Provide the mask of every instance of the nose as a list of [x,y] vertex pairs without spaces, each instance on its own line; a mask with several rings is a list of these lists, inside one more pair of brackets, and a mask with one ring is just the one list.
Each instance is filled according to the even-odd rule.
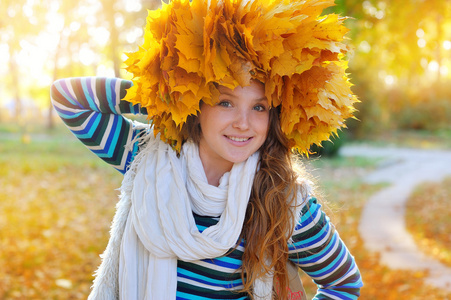
[[241,130],[247,130],[249,127],[249,112],[246,110],[238,110],[236,113],[235,119],[233,125],[233,127]]

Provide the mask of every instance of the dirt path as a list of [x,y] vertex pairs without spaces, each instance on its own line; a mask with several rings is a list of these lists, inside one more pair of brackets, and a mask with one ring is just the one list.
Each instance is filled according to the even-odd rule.
[[367,249],[380,253],[380,258],[382,263],[393,269],[416,270],[429,270],[429,276],[425,279],[428,284],[451,291],[451,268],[423,254],[417,247],[412,237],[407,231],[405,225],[405,205],[409,196],[416,186],[426,181],[438,182],[451,174],[451,151],[390,148],[376,148],[364,146],[348,146],[342,148],[341,155],[350,156],[383,157],[383,162],[378,169],[368,174],[365,179],[368,183],[378,183],[385,182],[391,185],[379,191],[368,200],[363,210],[359,227],[359,231]]

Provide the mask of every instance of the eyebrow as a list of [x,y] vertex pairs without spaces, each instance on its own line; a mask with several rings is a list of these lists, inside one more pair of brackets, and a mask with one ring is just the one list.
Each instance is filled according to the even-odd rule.
[[[254,99],[254,103],[255,102],[266,101],[264,100],[268,101],[267,97],[265,96],[261,97],[256,99]],[[228,92],[221,92],[219,96],[224,95],[231,96],[229,97],[234,97],[236,96]]]

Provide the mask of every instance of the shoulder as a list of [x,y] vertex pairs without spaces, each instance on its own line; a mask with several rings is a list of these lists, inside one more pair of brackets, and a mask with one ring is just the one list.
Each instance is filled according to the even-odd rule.
[[148,158],[152,158],[163,157],[160,155],[168,155],[168,157],[177,157],[177,154],[173,148],[168,144],[163,141],[160,137],[160,132],[156,135],[154,134],[154,130],[152,125],[140,123],[141,122],[134,121],[133,124],[136,134],[133,139],[128,142],[125,146],[127,150],[135,152],[131,164],[127,170],[127,173],[131,169],[136,170],[142,162],[143,160],[147,160]]
[[312,198],[314,198],[315,187],[313,182],[310,180],[306,178],[298,178],[297,181],[297,185],[296,202],[296,206],[301,206],[301,208],[305,206],[309,201]]
[[294,213],[295,217],[295,221],[298,225],[312,222],[317,223],[321,219],[325,217],[328,219],[323,212],[322,205],[318,199],[321,199],[321,196],[318,197],[317,192],[315,186],[313,182],[307,179],[298,180],[298,189],[297,193],[295,211]]

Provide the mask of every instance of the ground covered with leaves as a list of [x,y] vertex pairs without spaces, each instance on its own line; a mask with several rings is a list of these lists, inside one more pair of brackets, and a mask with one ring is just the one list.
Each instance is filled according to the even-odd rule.
[[[0,224],[0,299],[86,299],[93,278],[92,274],[100,263],[100,255],[106,246],[109,234],[109,228],[113,215],[122,176],[95,157],[70,135],[66,129],[48,134],[23,135],[19,133],[3,133],[0,128]],[[424,273],[391,270],[379,264],[377,254],[370,253],[363,246],[357,229],[361,210],[368,196],[381,187],[363,184],[360,180],[363,174],[376,165],[373,161],[357,158],[316,159],[312,164],[324,197],[325,207],[343,239],[354,256],[359,266],[365,283],[361,299],[401,299],[436,299],[451,299],[451,295],[423,283]],[[311,299],[315,288],[305,276],[303,280]],[[439,218],[440,210],[429,210],[430,215]],[[441,239],[445,234],[435,236]],[[423,229],[427,225],[418,225]]]
[[[363,158],[350,158],[321,159],[313,162],[314,172],[317,176],[317,182],[324,195],[323,200],[326,204],[326,211],[335,225],[341,237],[345,242],[350,251],[355,257],[363,278],[364,286],[361,291],[361,299],[378,300],[382,299],[387,300],[403,299],[416,300],[425,299],[442,300],[451,299],[451,293],[426,285],[423,279],[428,275],[424,272],[415,272],[400,270],[392,270],[379,263],[378,254],[370,252],[364,247],[358,231],[359,220],[363,206],[370,195],[383,187],[383,185],[375,186],[362,183],[363,176],[374,168],[378,162]],[[312,298],[316,289],[315,285],[304,275],[303,283],[306,287],[307,295]],[[446,239],[445,235],[435,237],[439,239]],[[448,247],[446,251],[449,256],[451,247]],[[430,216],[441,213],[437,211]],[[448,189],[448,199],[450,194]]]
[[408,229],[423,252],[439,260],[443,263],[451,267],[451,212],[449,208],[449,202],[451,194],[451,177],[450,177],[439,183],[428,183],[416,189],[408,201],[406,208],[406,221]]
[[120,184],[121,175],[99,161],[77,141],[61,136],[36,136],[26,137],[24,143],[13,135],[8,135],[11,139],[3,138],[0,143],[0,212],[0,299],[86,299],[92,280],[92,274],[100,262],[99,255],[106,246],[110,222],[114,213],[114,206],[117,199],[117,189]]

